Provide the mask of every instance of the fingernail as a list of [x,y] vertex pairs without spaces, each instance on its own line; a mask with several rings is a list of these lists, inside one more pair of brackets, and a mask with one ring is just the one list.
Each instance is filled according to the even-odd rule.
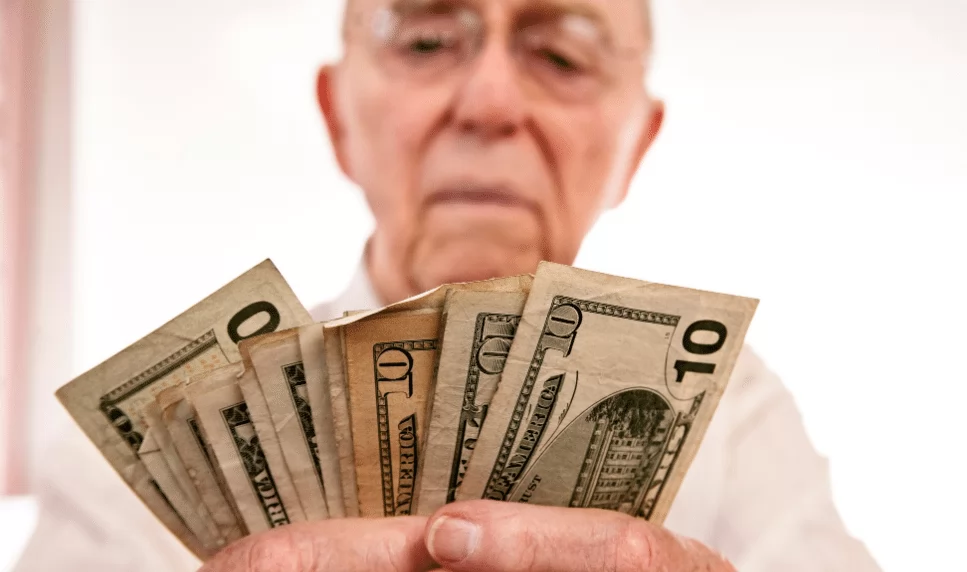
[[480,528],[472,522],[452,517],[442,516],[435,521],[431,526],[427,536],[427,548],[438,564],[462,562],[476,550],[480,537]]

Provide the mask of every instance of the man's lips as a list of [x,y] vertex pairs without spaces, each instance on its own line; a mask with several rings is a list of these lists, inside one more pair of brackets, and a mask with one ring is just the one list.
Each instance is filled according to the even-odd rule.
[[532,201],[526,199],[508,189],[501,187],[495,187],[474,186],[468,187],[443,189],[430,195],[426,202],[426,206],[445,205],[457,205],[464,204],[468,205],[491,206],[528,209],[537,212],[537,205]]

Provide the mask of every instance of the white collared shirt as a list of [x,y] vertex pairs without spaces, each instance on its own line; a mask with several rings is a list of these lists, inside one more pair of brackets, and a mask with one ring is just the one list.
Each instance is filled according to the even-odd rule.
[[[747,346],[743,351],[699,451],[681,487],[665,524],[670,530],[698,540],[724,554],[741,572],[875,572],[880,570],[863,545],[847,533],[833,503],[827,462],[810,444],[791,393]],[[130,492],[89,441],[78,431],[70,431],[50,455],[39,482],[40,514],[37,529],[16,570],[21,571],[123,571],[161,572],[196,569],[199,564]],[[313,318],[321,321],[341,316],[346,311],[368,309],[381,306],[362,263],[343,296],[312,309]]]

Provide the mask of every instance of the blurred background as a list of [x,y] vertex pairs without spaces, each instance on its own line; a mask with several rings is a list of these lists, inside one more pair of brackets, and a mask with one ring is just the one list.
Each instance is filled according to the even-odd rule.
[[[962,558],[962,517],[967,511],[964,429],[967,281],[964,277],[967,175],[967,3],[957,0],[654,0],[657,41],[652,87],[668,103],[665,127],[622,208],[605,216],[586,243],[576,265],[636,278],[758,297],[762,301],[747,340],[783,378],[797,399],[813,442],[830,461],[836,501],[851,532],[865,541],[886,571],[948,569]],[[272,257],[307,307],[340,293],[354,270],[372,222],[360,195],[335,166],[313,95],[317,66],[339,56],[340,0],[1,0],[0,169],[3,298],[0,310],[0,493],[0,571],[15,557],[34,520],[33,478],[51,440],[75,428],[52,396],[54,389],[122,349],[266,257]]]

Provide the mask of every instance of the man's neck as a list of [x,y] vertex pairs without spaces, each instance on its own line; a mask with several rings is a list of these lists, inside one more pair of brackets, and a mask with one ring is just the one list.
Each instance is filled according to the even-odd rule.
[[381,247],[380,241],[381,237],[375,233],[367,242],[364,253],[364,263],[371,281],[373,290],[383,304],[388,305],[418,294],[406,278],[404,273],[398,265],[398,261],[393,261],[389,255],[390,249]]

